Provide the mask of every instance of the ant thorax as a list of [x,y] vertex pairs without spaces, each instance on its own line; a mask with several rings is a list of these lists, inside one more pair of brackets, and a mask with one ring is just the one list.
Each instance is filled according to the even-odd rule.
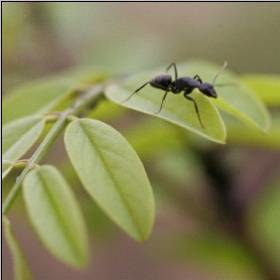
[[188,77],[183,77],[176,79],[172,84],[172,92],[174,93],[178,93],[187,90],[192,90],[199,87],[200,84],[199,81],[192,79],[194,78]]

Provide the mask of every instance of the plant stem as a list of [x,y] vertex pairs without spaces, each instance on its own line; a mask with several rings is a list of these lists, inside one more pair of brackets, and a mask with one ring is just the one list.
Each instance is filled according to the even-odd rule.
[[90,89],[76,100],[73,106],[62,112],[60,116],[36,150],[30,159],[28,163],[22,172],[16,180],[14,185],[8,194],[6,199],[3,204],[2,211],[2,215],[6,214],[10,208],[16,197],[20,189],[22,183],[25,177],[32,168],[43,158],[58,136],[63,130],[68,120],[68,116],[73,115],[79,113],[93,103],[97,103],[98,100],[102,93],[102,87],[98,85]]

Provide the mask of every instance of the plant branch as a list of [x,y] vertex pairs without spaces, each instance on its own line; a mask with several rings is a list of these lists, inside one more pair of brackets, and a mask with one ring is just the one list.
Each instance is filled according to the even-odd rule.
[[3,204],[2,211],[3,215],[7,213],[15,199],[20,189],[22,183],[25,177],[28,173],[35,165],[39,163],[48,151],[57,138],[59,134],[63,131],[68,120],[69,116],[81,113],[84,110],[89,106],[92,106],[92,103],[97,103],[99,99],[102,95],[102,87],[99,85],[97,85],[87,91],[82,95],[74,102],[73,106],[69,108],[62,112],[57,120],[46,136],[36,150],[29,160],[26,166],[22,172],[16,180],[14,185],[8,194],[6,199]]

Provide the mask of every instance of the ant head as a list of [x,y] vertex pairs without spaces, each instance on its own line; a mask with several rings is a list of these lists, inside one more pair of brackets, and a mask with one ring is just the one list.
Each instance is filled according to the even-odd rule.
[[213,85],[209,83],[204,83],[200,84],[199,90],[204,94],[207,96],[214,98],[217,98],[217,94]]
[[150,81],[151,85],[152,85],[159,88],[165,89],[169,88],[170,84],[171,86],[172,81],[172,77],[169,75],[160,75],[158,76],[157,76]]
[[224,71],[228,64],[226,61],[225,61],[223,65],[216,75],[215,75],[213,79],[212,84],[208,83],[204,83],[200,84],[199,89],[201,92],[207,96],[214,98],[217,98],[217,94],[214,87],[215,84],[217,79],[222,72]]

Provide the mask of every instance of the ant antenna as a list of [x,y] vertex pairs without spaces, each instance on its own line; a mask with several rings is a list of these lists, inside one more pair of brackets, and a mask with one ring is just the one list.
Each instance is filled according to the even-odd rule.
[[216,75],[214,77],[212,82],[213,86],[214,86],[217,79],[220,74],[224,71],[228,64],[226,60],[223,65]]

